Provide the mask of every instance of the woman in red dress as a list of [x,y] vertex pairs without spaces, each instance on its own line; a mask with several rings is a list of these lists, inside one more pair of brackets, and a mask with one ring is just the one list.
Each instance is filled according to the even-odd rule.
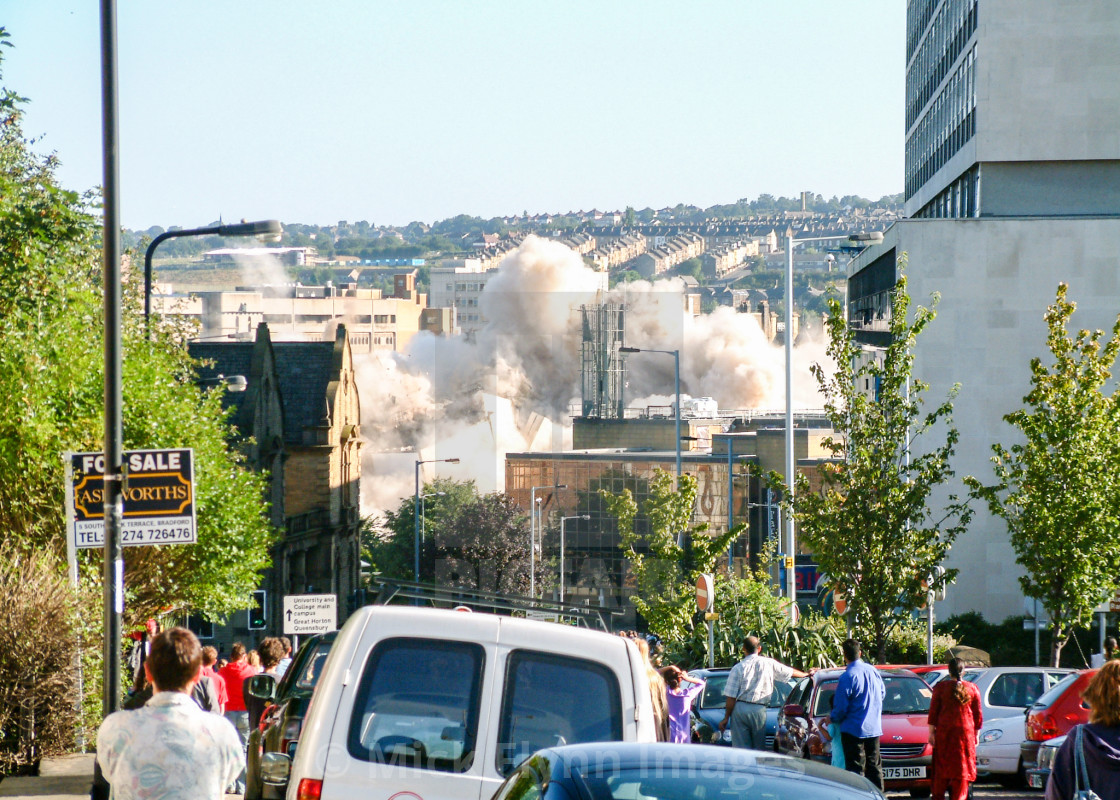
[[976,780],[975,751],[978,732],[982,724],[982,713],[978,689],[974,684],[961,680],[961,661],[954,657],[948,664],[949,675],[934,686],[928,719],[930,739],[933,749],[932,800],[943,800],[947,790],[951,800],[966,800],[970,783]]

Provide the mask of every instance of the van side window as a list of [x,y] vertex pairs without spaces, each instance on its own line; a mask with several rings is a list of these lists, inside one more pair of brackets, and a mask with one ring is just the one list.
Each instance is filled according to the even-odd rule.
[[542,747],[601,741],[621,741],[623,732],[620,689],[614,673],[605,666],[589,660],[526,650],[510,652],[507,662],[498,734],[497,771],[507,777],[526,757]]
[[478,728],[481,680],[484,664],[484,648],[472,643],[414,638],[392,638],[380,642],[373,650],[362,672],[347,740],[348,752],[356,759],[405,767],[452,772],[465,772],[472,765]]

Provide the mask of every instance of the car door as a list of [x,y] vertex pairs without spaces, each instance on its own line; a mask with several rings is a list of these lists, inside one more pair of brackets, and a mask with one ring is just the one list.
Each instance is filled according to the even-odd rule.
[[779,714],[777,728],[775,735],[775,745],[779,753],[801,756],[804,740],[804,729],[807,725],[807,719],[802,719],[797,715],[786,712],[792,706],[799,706],[804,712],[806,705],[811,698],[813,683],[812,678],[803,678],[791,692],[785,706]]

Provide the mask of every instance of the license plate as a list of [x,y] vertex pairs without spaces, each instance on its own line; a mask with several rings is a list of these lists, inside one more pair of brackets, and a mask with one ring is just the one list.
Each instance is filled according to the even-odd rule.
[[883,779],[890,780],[920,779],[926,777],[926,766],[883,766]]
[[1039,774],[1028,774],[1028,784],[1029,788],[1038,789],[1043,789],[1043,776]]

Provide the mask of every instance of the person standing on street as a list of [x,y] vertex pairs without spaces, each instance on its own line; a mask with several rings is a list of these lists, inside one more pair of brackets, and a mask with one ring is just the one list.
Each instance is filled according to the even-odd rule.
[[[694,699],[703,691],[706,682],[692,677],[675,665],[661,669],[667,688],[667,702],[670,732],[669,741],[679,743],[687,743],[691,741],[691,717],[690,712]],[[685,688],[685,683],[692,684]]]
[[948,677],[934,685],[928,718],[930,741],[933,746],[933,773],[932,796],[935,800],[944,800],[945,792],[949,792],[950,800],[966,800],[970,783],[976,780],[976,754],[977,734],[982,725],[982,711],[978,688],[974,684],[961,680],[961,660],[953,657],[948,663]]
[[248,681],[259,675],[267,675],[272,682],[274,687],[279,681],[277,666],[281,659],[284,651],[281,641],[274,637],[268,637],[261,641],[259,648],[263,671],[247,678],[242,688],[242,692],[248,715],[248,727],[250,731],[257,727],[264,710],[271,702],[248,694]]
[[290,639],[286,636],[280,636],[279,640],[284,650],[284,654],[276,668],[276,674],[278,679],[282,678],[285,674],[292,661],[292,645]]
[[188,629],[177,627],[155,635],[143,666],[154,686],[154,695],[143,708],[110,714],[102,723],[97,738],[97,762],[112,788],[112,797],[121,800],[161,797],[192,797],[222,800],[225,788],[244,767],[244,758],[236,731],[227,720],[202,710],[189,695],[201,667],[201,649],[197,638]]
[[1105,639],[1102,653],[1096,653],[1091,655],[1091,668],[1098,669],[1103,666],[1105,662],[1117,658],[1117,638],[1110,636]]
[[882,705],[885,694],[885,686],[878,670],[861,659],[861,646],[857,640],[848,639],[843,642],[842,649],[847,666],[838,680],[829,721],[839,724],[846,769],[865,777],[882,790],[884,786],[881,757],[879,744],[882,733]]
[[729,674],[724,691],[726,701],[725,714],[719,725],[719,730],[722,734],[730,721],[733,747],[763,750],[765,746],[766,709],[775,688],[775,681],[788,681],[793,678],[808,677],[806,673],[761,655],[761,646],[757,636],[748,636],[743,643],[744,658],[733,666]]
[[[243,693],[243,686],[246,678],[256,674],[259,670],[249,664],[245,647],[241,642],[235,642],[231,648],[231,662],[219,672],[225,682],[228,699],[225,709],[224,715],[234,726],[240,739],[243,753],[247,750],[247,743],[249,731],[248,713]],[[244,794],[244,773],[238,778],[233,793]]]

